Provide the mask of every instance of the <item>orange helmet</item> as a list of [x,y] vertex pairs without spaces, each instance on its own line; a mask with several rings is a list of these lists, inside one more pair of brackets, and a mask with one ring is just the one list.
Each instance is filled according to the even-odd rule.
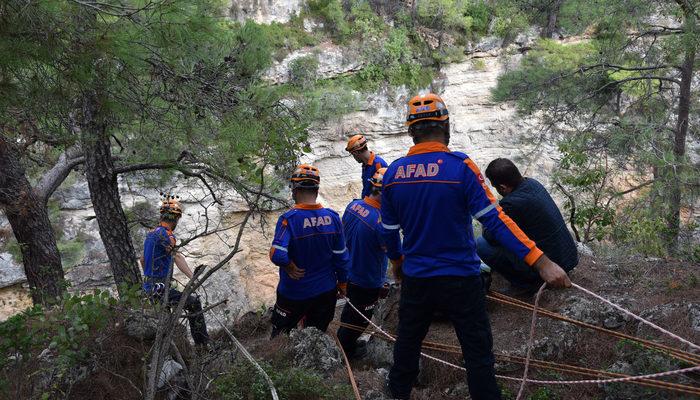
[[419,121],[429,120],[434,121],[445,121],[449,119],[448,110],[444,102],[439,95],[431,93],[423,95],[418,95],[410,99],[408,103],[408,112],[406,120],[406,125],[409,126]]
[[300,164],[295,170],[290,178],[290,182],[292,189],[299,188],[319,188],[320,182],[320,174],[318,168],[308,164]]
[[356,134],[350,138],[348,142],[346,147],[346,151],[351,152],[351,153],[356,151],[363,150],[367,145],[367,139],[361,134]]
[[383,181],[383,177],[386,172],[387,168],[383,166],[383,168],[378,169],[370,180],[370,182],[374,188],[381,189],[382,187]]
[[169,194],[165,194],[161,193],[162,198],[161,202],[160,213],[162,217],[173,219],[179,219],[182,215],[182,208],[179,203],[179,196],[174,196]]

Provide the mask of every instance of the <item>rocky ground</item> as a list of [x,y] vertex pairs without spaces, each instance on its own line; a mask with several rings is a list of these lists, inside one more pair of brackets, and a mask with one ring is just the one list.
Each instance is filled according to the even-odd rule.
[[[0,362],[0,382],[16,394],[15,398],[139,399],[143,397],[144,365],[155,334],[157,320],[149,307],[111,307],[105,324],[89,334],[78,346],[87,350],[88,357],[77,363],[66,364],[65,354],[48,344],[37,347],[30,353]],[[644,259],[608,259],[585,257],[571,275],[573,281],[696,343],[700,343],[700,265],[669,260]],[[246,314],[227,326],[273,378],[283,399],[353,399],[341,353],[331,336],[310,328],[270,340],[269,309]],[[180,354],[172,353],[166,358],[158,399],[183,398],[184,388],[195,386],[208,399],[269,399],[266,385],[218,323],[209,324],[213,342],[209,351],[199,351],[190,345],[185,322],[175,332],[175,342]],[[690,366],[629,342],[562,322],[539,317],[532,358],[633,375],[661,372]],[[581,321],[679,348],[683,346],[604,305],[576,289],[543,292],[541,307]],[[503,361],[501,355],[525,356],[531,312],[489,301],[488,308],[491,317],[498,374],[515,377],[522,376],[523,365]],[[628,384],[530,387],[526,389],[527,399],[646,399],[693,398],[671,392]],[[383,390],[384,381],[392,362],[392,345],[378,337],[369,337],[367,357],[350,362],[364,400],[387,400]],[[413,400],[444,400],[469,398],[464,373],[424,359]],[[374,321],[390,332],[396,332],[399,290],[395,288],[378,307]],[[438,320],[433,322],[426,341],[457,345],[456,337],[449,323]],[[533,367],[530,376],[535,379],[552,380],[584,379],[580,376]],[[700,388],[700,374],[687,374],[667,380]],[[514,399],[518,388],[516,383],[500,380],[505,399]],[[457,364],[461,364],[461,356],[423,349],[428,353]],[[501,290],[506,283],[497,277],[492,288]],[[61,394],[57,397],[41,397],[46,392]],[[337,319],[343,304],[339,302]],[[331,325],[330,334],[338,327]]]
[[[663,260],[630,260],[615,262],[584,258],[572,275],[573,281],[623,306],[655,323],[696,343],[700,342],[700,265]],[[634,375],[664,371],[689,366],[662,355],[606,335],[542,317],[538,321],[533,358]],[[679,344],[575,289],[556,291],[546,291],[541,300],[542,307],[588,323],[682,348]],[[531,387],[526,390],[530,399],[649,399],[690,398],[670,392],[629,384]],[[489,308],[493,328],[495,353],[524,356],[531,316],[530,312],[491,302]],[[364,399],[384,399],[382,384],[392,361],[391,344],[374,337],[369,340],[368,357],[351,363]],[[462,399],[468,396],[463,374],[429,360],[421,361],[422,369],[413,399]],[[237,330],[253,353],[263,358],[270,356],[266,318],[251,314],[239,323]],[[396,332],[398,297],[396,290],[379,308],[379,315],[375,321],[388,331]],[[432,325],[426,340],[454,345],[458,344],[449,322],[437,321]],[[304,362],[309,365],[324,365],[323,372],[332,379],[348,380],[340,360],[329,363],[327,355],[326,361]],[[534,368],[530,375],[536,379],[554,380],[585,379],[579,376]],[[310,349],[293,347],[294,358],[318,357],[333,353],[335,345],[327,339],[329,348],[313,349],[313,355],[305,354]],[[498,362],[497,373],[515,377],[523,375],[522,365]],[[688,375],[668,380],[700,388],[700,375]],[[501,381],[506,398],[514,398],[518,388],[515,383]],[[434,355],[459,364],[460,357],[426,351]],[[497,278],[493,285],[497,289],[506,283]],[[289,340],[294,344],[299,338],[293,335]]]

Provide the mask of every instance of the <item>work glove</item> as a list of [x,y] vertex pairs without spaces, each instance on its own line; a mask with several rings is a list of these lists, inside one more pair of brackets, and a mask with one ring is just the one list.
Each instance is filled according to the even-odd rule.
[[337,296],[338,298],[342,298],[346,297],[347,293],[347,282],[339,283],[341,282],[337,283]]

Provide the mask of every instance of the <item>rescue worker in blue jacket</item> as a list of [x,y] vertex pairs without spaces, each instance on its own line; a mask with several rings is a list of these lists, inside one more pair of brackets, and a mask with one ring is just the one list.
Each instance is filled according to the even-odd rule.
[[[447,146],[449,142],[449,116],[445,103],[435,93],[413,97],[408,104],[407,126],[415,144],[405,156],[393,162],[384,174],[381,213],[387,251],[396,276],[402,283],[399,313],[398,337],[394,347],[394,362],[389,375],[389,388],[394,398],[408,399],[419,370],[419,357],[422,343],[436,311],[446,315],[453,325],[462,348],[470,395],[473,400],[500,399],[501,395],[495,379],[492,338],[480,273],[480,261],[476,253],[471,221],[472,216],[491,232],[497,241],[538,271],[543,280],[553,287],[571,286],[566,273],[557,265],[549,260],[501,209],[485,184],[484,179],[475,163],[465,154],[451,151]],[[398,231],[403,230],[403,245]]]
[[346,151],[350,152],[353,157],[357,162],[362,164],[362,175],[361,180],[363,185],[360,199],[363,199],[371,194],[372,188],[370,180],[379,169],[387,167],[386,161],[374,153],[368,150],[367,141],[364,135],[358,134],[351,137],[348,142],[346,147]]
[[314,166],[303,164],[296,168],[290,180],[295,206],[279,217],[270,251],[270,260],[279,267],[280,280],[277,289],[277,299],[271,319],[272,325],[272,338],[282,332],[287,333],[296,326],[303,317],[303,327],[314,327],[325,332],[334,315],[337,295],[345,296],[347,284],[347,272],[349,265],[349,254],[347,250],[341,220],[336,212],[317,203],[317,199],[320,182],[319,170]]
[[[188,278],[192,279],[193,273],[182,254],[175,250],[176,238],[173,233],[182,215],[182,209],[176,197],[167,194],[163,199],[160,209],[160,225],[147,234],[144,244],[144,253],[140,260],[144,271],[144,278],[143,289],[150,297],[157,301],[162,301],[165,297],[165,289],[171,274],[170,269],[174,263]],[[206,345],[209,340],[206,324],[199,298],[194,295],[189,295],[185,304],[185,309],[192,316],[188,317],[192,336],[196,345]],[[168,293],[168,304],[173,305],[180,301],[182,293],[174,288],[170,287]]]
[[[347,206],[342,218],[347,247],[350,254],[351,263],[349,273],[347,299],[369,319],[372,318],[374,308],[382,292],[386,292],[388,287],[386,283],[387,259],[386,252],[381,232],[380,201],[383,175],[387,168],[381,168],[375,174],[370,181],[372,188],[370,195],[361,200],[354,200]],[[358,349],[357,340],[361,335],[361,331],[340,326],[337,335],[344,350],[349,357],[361,357],[367,349],[363,347]],[[341,322],[366,328],[369,323],[346,303],[341,316]]]

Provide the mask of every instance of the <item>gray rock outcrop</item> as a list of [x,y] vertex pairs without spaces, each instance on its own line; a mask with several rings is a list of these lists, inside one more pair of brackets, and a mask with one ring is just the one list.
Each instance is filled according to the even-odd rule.
[[290,334],[290,343],[293,349],[294,355],[294,366],[305,369],[313,370],[323,374],[328,375],[343,365],[343,358],[340,350],[334,340],[329,336],[315,328],[310,327],[300,330],[293,330]]

